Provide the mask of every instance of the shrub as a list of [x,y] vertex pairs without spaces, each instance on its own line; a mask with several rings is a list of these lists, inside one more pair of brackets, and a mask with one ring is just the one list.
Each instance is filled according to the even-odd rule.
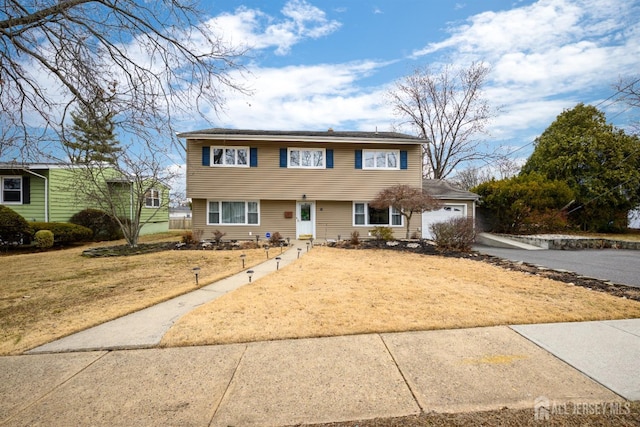
[[378,226],[371,230],[370,231],[371,233],[373,237],[374,237],[378,240],[387,241],[394,240],[393,230],[389,227],[386,227]]
[[[479,185],[471,190],[482,196],[478,206],[485,209],[488,215],[490,231],[516,234],[525,233],[532,227],[544,228],[546,232],[561,231],[566,228],[566,221],[562,221],[561,217],[554,217],[549,214],[553,212],[561,212],[574,197],[573,192],[566,183],[547,179],[540,175],[533,173],[498,181],[492,180]],[[539,221],[544,220],[544,224]]]
[[80,225],[91,229],[93,233],[92,240],[96,241],[111,240],[117,240],[123,238],[123,234],[119,225],[115,219],[105,212],[97,209],[86,209],[73,215],[69,222],[73,224]]
[[523,231],[528,234],[548,233],[561,231],[569,228],[568,219],[568,215],[566,211],[558,211],[548,209],[542,212],[536,211],[531,213],[525,220],[523,224]]
[[282,240],[282,235],[278,232],[274,232],[269,239],[269,242],[271,246],[279,246],[280,244],[280,240]]
[[357,231],[353,231],[351,234],[350,240],[350,244],[354,245],[359,245],[360,243],[360,238],[359,240],[360,233]]
[[191,230],[187,230],[182,233],[181,242],[187,244],[191,244],[198,243],[194,240],[193,236],[193,232]]
[[439,250],[446,251],[460,251],[465,252],[470,250],[472,245],[475,240],[475,233],[472,219],[459,217],[458,218],[452,218],[448,221],[432,224],[430,228],[436,246]]
[[219,245],[222,239],[226,234],[226,233],[216,229],[213,233],[213,237],[216,244],[217,245]]
[[246,250],[253,249],[257,249],[261,248],[261,247],[260,243],[252,240],[250,241],[244,241],[239,244],[239,248],[242,249]]
[[53,247],[54,243],[54,234],[49,230],[40,230],[35,233],[34,238],[34,242],[36,246],[41,249],[47,249]]
[[0,205],[0,245],[19,244],[30,239],[32,232],[31,228],[28,222],[19,214],[6,206]]
[[35,222],[31,224],[31,228],[36,232],[42,230],[48,230],[52,232],[54,236],[54,243],[60,245],[66,245],[81,242],[91,241],[93,234],[91,229],[80,225],[68,223],[56,222]]

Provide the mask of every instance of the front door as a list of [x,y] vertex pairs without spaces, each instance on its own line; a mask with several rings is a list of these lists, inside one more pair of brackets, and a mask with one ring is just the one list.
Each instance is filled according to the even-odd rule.
[[302,201],[304,202],[297,202],[296,223],[296,238],[310,238],[315,237],[315,206],[314,202]]

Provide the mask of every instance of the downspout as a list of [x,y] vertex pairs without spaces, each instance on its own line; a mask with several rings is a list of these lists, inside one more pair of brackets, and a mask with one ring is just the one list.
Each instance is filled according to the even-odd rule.
[[27,169],[22,169],[26,172],[43,179],[44,181],[45,188],[44,195],[44,222],[49,222],[48,196],[48,179],[44,176],[34,172]]
[[474,198],[472,205],[472,209],[473,227],[474,233],[476,230],[476,200]]

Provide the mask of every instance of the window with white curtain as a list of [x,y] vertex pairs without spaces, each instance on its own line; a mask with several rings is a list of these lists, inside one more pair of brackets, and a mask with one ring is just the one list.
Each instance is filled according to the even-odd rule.
[[374,208],[367,203],[361,202],[357,202],[353,204],[353,224],[356,226],[402,226],[403,222],[402,215],[399,210],[392,207],[385,209],[378,209]]
[[207,224],[250,225],[255,225],[259,224],[259,203],[255,201],[208,201],[207,208]]

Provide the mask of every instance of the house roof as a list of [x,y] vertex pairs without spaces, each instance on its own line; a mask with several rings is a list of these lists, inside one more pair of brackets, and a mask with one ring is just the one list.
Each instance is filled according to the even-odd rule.
[[33,163],[11,162],[0,162],[0,169],[28,170],[42,170],[55,169],[66,168],[73,167],[69,164],[65,163]]
[[373,132],[351,131],[335,131],[331,129],[324,131],[295,131],[261,130],[232,129],[222,128],[214,128],[197,131],[178,133],[177,137],[191,139],[239,140],[264,141],[286,141],[309,142],[337,142],[365,143],[378,142],[404,144],[422,144],[425,140],[415,136],[394,132]]
[[481,197],[479,195],[456,187],[444,180],[438,179],[423,179],[423,190],[428,192],[432,196],[438,199],[472,200],[477,200]]

